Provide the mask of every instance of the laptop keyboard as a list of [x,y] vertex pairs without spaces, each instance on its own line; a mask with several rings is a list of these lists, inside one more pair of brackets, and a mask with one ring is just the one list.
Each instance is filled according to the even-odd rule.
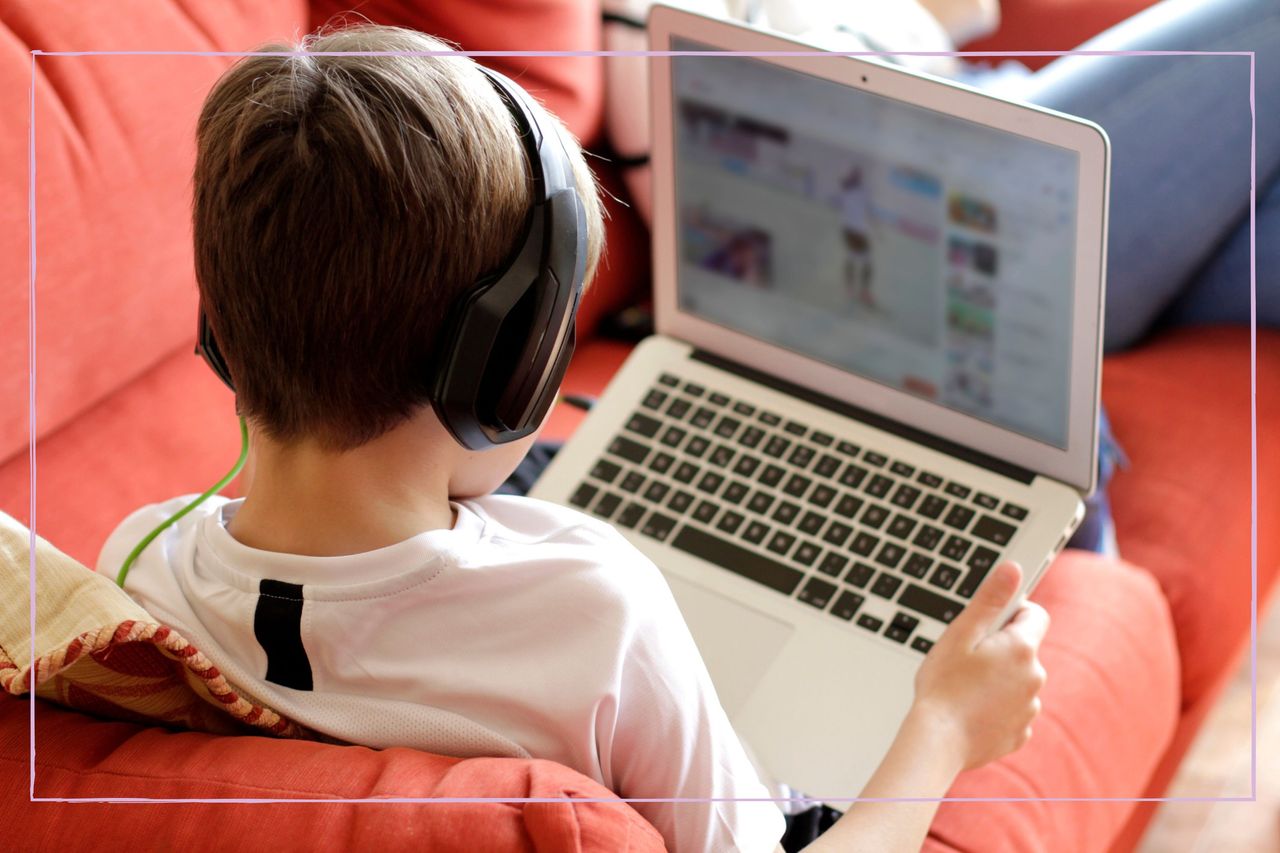
[[[1029,512],[1025,508],[913,466],[907,462],[813,429],[802,423],[664,372],[568,500],[571,505],[717,565],[898,644],[926,654],[940,629],[927,627],[930,619],[949,624],[977,589]],[[863,611],[871,597],[893,604],[891,619]]]

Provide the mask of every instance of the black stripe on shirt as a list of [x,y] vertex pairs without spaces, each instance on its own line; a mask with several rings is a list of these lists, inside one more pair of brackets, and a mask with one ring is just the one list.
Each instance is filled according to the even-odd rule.
[[304,602],[301,585],[266,579],[260,581],[260,595],[254,616],[255,637],[267,655],[268,663],[265,677],[267,681],[298,690],[313,690],[311,666],[302,641],[300,629]]

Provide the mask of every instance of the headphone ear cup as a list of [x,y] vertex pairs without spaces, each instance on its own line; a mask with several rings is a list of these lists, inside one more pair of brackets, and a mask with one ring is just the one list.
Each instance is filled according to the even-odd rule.
[[205,362],[225,385],[234,392],[235,388],[225,358],[221,352],[203,307],[198,310],[196,354],[202,357]]

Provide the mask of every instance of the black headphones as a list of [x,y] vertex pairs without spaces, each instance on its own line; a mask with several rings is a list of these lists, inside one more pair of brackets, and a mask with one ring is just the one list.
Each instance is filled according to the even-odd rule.
[[[576,188],[570,159],[559,130],[541,123],[532,99],[518,84],[496,71],[478,65],[504,101],[516,125],[531,172],[533,202],[524,226],[524,236],[508,260],[495,272],[482,278],[452,306],[442,329],[436,355],[431,400],[438,417],[458,442],[471,450],[482,450],[528,436],[539,427],[553,402],[576,343],[576,316],[585,278],[586,246],[585,212]],[[202,305],[199,310],[196,351],[224,383],[235,391],[230,374]]]

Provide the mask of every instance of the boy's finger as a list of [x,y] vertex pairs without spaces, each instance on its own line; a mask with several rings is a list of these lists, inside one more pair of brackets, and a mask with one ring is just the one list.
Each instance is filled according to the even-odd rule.
[[1004,628],[1003,630],[1020,636],[1034,647],[1038,647],[1043,640],[1050,624],[1049,616],[1043,607],[1033,602],[1028,601],[1019,610]]
[[996,627],[995,622],[1015,596],[1021,583],[1022,573],[1020,566],[1014,562],[1006,561],[996,566],[981,585],[968,604],[952,623],[948,631],[970,643],[978,642]]

